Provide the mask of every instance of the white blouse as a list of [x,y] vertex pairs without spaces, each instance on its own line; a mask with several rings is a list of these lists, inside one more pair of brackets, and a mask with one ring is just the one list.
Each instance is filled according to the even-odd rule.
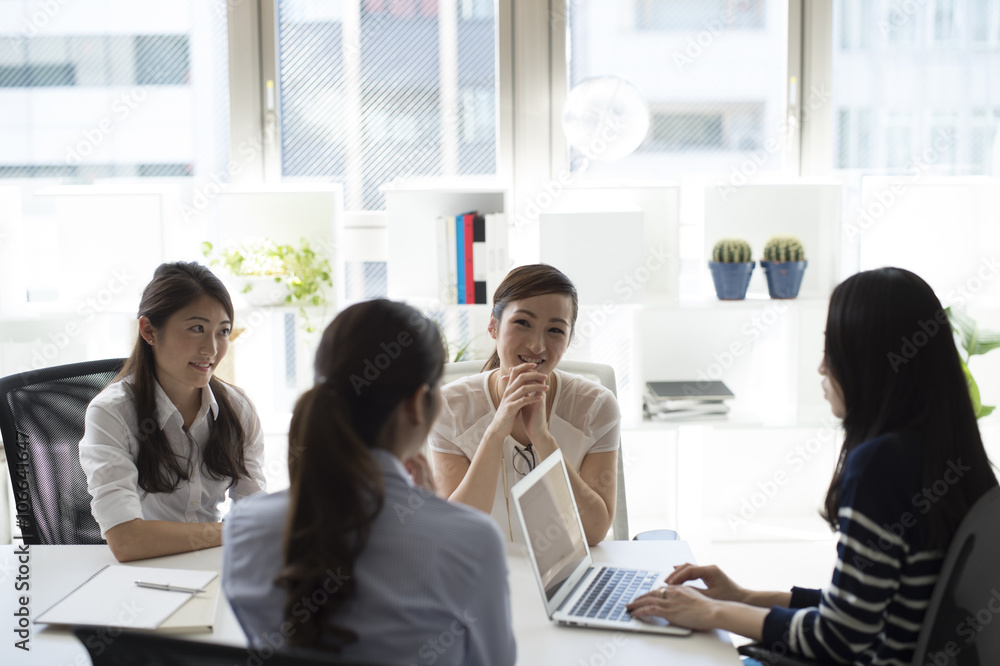
[[263,469],[263,434],[259,419],[251,402],[239,389],[231,388],[228,394],[245,434],[244,460],[249,475],[230,488],[231,478],[212,478],[202,464],[212,422],[218,415],[219,405],[210,387],[202,389],[202,403],[190,429],[183,429],[183,417],[157,382],[156,387],[157,426],[163,431],[173,452],[183,459],[197,462],[188,466],[190,479],[180,482],[176,490],[169,493],[147,493],[139,487],[136,463],[138,455],[137,421],[134,403],[123,380],[109,386],[90,403],[86,413],[85,432],[78,448],[81,465],[88,478],[88,490],[92,497],[92,512],[100,527],[102,536],[114,526],[137,518],[191,523],[218,522],[221,518],[219,507],[227,493],[234,500],[266,490]]
[[[620,441],[620,410],[614,394],[608,389],[581,376],[566,373],[556,369],[557,384],[549,422],[549,429],[563,454],[567,465],[579,472],[586,454],[618,450]],[[460,379],[442,387],[443,407],[429,434],[429,445],[433,451],[464,456],[471,461],[496,413],[488,386],[489,371]],[[508,514],[510,488],[523,477],[513,467],[514,446],[518,442],[510,435],[503,443],[503,468],[498,475],[496,492],[491,515],[507,539],[523,543],[512,506]],[[506,488],[503,482],[506,470]]]

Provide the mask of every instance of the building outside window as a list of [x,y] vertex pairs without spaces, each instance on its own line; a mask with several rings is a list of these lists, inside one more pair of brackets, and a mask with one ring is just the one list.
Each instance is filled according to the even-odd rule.
[[0,178],[58,178],[64,181],[87,183],[99,178],[125,177],[136,178],[198,176],[222,169],[229,159],[228,53],[225,2],[185,0],[144,4],[141,12],[110,12],[103,0],[86,0],[37,6],[35,11],[20,11],[23,3],[4,0],[14,10],[0,15],[0,54],[0,160]]
[[364,0],[360,3],[333,3],[320,0],[281,0],[277,3],[279,75],[278,88],[281,101],[281,173],[284,180],[343,182],[348,210],[378,210],[385,206],[380,186],[397,178],[495,175],[497,166],[496,77],[496,16],[493,4],[474,0],[391,2],[384,0]]

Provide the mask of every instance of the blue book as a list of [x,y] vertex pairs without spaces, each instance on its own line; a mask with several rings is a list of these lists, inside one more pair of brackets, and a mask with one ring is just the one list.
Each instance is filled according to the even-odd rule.
[[465,264],[465,231],[464,214],[460,214],[455,217],[456,240],[457,288],[457,300],[458,304],[467,304],[467,298]]

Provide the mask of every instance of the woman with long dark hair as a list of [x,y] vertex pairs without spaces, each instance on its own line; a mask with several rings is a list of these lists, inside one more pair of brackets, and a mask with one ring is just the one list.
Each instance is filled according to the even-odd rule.
[[[954,530],[978,498],[998,483],[984,448],[947,316],[932,289],[917,275],[894,267],[858,273],[837,286],[830,299],[824,356],[819,369],[833,414],[843,420],[845,438],[826,498],[823,517],[839,533],[838,560],[830,585],[821,591],[793,588],[791,592],[756,592],[739,587],[715,566],[681,565],[667,578],[668,586],[638,598],[628,607],[636,617],[660,616],[680,625],[700,629],[722,628],[758,640],[777,653],[791,653],[827,663],[910,663],[924,614]],[[680,584],[700,577],[708,588],[703,592]]]
[[480,512],[446,502],[435,495],[429,467],[420,450],[440,407],[444,351],[436,325],[411,307],[386,299],[356,304],[342,311],[323,333],[315,363],[316,383],[295,405],[289,432],[289,490],[241,502],[227,518],[224,530],[223,588],[241,624],[254,646],[297,647],[334,650],[348,659],[377,663],[512,664],[515,658],[503,542],[496,525]]
[[175,262],[160,265],[143,293],[138,312],[139,331],[131,354],[115,381],[94,399],[87,409],[85,433],[79,447],[81,465],[87,476],[93,514],[118,561],[140,559],[221,545],[220,505],[227,494],[235,500],[264,490],[262,429],[254,407],[243,392],[214,376],[214,371],[226,354],[235,311],[225,285],[208,269],[196,263]]
[[498,345],[480,373],[453,382],[443,389],[444,409],[429,438],[442,495],[491,514],[506,536],[517,541],[521,536],[508,510],[510,488],[558,448],[564,456],[587,540],[593,546],[605,537],[614,517],[617,486],[617,460],[620,435],[620,412],[614,394],[601,385],[556,369],[573,336],[579,308],[576,289],[566,275],[550,265],[538,264],[515,268],[504,278],[494,295],[488,330]]

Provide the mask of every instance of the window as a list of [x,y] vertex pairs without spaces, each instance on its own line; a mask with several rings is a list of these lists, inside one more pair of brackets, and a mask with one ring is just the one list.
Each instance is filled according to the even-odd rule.
[[[663,0],[620,0],[616,2],[567,2],[568,84],[570,88],[590,77],[613,75],[632,83],[651,109],[648,136],[634,153],[615,161],[586,161],[576,150],[570,149],[570,168],[591,178],[685,178],[698,174],[714,178],[723,173],[727,176],[753,155],[755,171],[780,171],[785,167],[782,146],[787,133],[785,80],[787,53],[787,2],[721,0],[716,2]],[[632,25],[615,19],[619,14],[635,11]],[[674,35],[649,34],[654,31],[679,33]]]
[[[281,174],[285,180],[317,180],[343,182],[348,210],[377,210],[385,206],[379,187],[393,179],[415,176],[495,175],[497,162],[496,75],[496,19],[492,1],[461,0],[449,5],[431,0],[364,0],[359,3],[333,3],[322,0],[281,0],[277,3],[281,131]],[[441,14],[448,5],[453,12]]]
[[[834,0],[835,34],[842,36],[835,43],[832,68],[834,169],[870,169],[873,174],[919,165],[936,175],[977,175],[988,173],[995,122],[992,110],[1000,106],[1000,64],[996,59],[997,44],[988,41],[998,25],[1000,4],[994,0],[933,0],[923,4],[900,1],[869,3],[881,12],[880,30],[887,35],[882,45],[858,52],[858,36],[844,37],[862,27],[857,22],[863,7],[857,0]],[[964,15],[974,19],[966,35],[961,28]],[[891,48],[906,45],[907,54],[891,54]],[[946,57],[939,51],[948,48]]]
[[948,46],[955,45],[958,40],[958,22],[957,18],[958,0],[933,0],[933,42],[939,46]]
[[1000,124],[1000,108],[987,109],[983,108],[972,109],[970,124],[971,134],[969,143],[970,151],[969,162],[974,172],[996,175],[997,171],[992,162],[992,156],[998,128]]
[[750,103],[702,112],[652,112],[650,130],[646,142],[639,148],[642,152],[700,150],[737,152],[757,150],[761,148],[763,105]]
[[972,18],[971,23],[973,32],[972,39],[976,44],[988,44],[995,47],[1000,41],[1000,0],[975,0],[972,9]]
[[919,14],[914,5],[908,4],[903,0],[886,3],[884,16],[878,27],[881,34],[888,42],[889,46],[893,48],[913,47],[916,41],[917,25]]
[[[0,178],[58,179],[71,182],[90,182],[98,178],[155,178],[204,175],[223,170],[229,159],[228,52],[224,1],[166,0],[145,3],[141,12],[110,12],[101,0],[76,0],[73,4],[5,2],[0,19],[0,57],[0,135]],[[196,49],[202,55],[196,62],[191,55]]]
[[912,113],[907,111],[889,111],[885,123],[884,142],[885,160],[887,167],[894,169],[908,168],[914,152],[913,140],[914,126],[914,118]]
[[842,50],[864,50],[869,48],[871,44],[871,32],[875,24],[873,10],[873,2],[869,0],[840,0],[837,15],[839,19],[836,29],[839,34],[839,45]]
[[739,29],[763,29],[765,22],[765,0],[638,0],[635,4],[635,24],[637,30],[666,32],[675,31],[698,31],[718,25]]
[[966,171],[967,168],[959,168],[957,159],[958,155],[958,116],[957,111],[949,110],[945,111],[936,111],[931,114],[931,120],[928,133],[925,139],[925,145],[933,145],[936,149],[936,156],[934,161],[938,166],[938,173],[955,174],[961,171]]
[[866,167],[870,165],[872,155],[870,151],[871,129],[871,109],[841,109],[838,111],[837,128],[838,135],[837,142],[838,168],[847,169]]

